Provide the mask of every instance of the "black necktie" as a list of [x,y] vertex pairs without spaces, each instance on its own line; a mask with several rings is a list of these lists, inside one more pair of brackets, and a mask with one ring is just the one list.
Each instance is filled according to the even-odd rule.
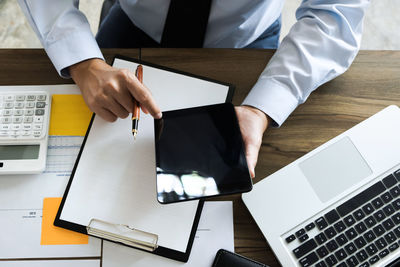
[[190,48],[203,47],[204,39],[210,11],[211,0],[171,0],[164,28],[161,44],[162,47],[184,48],[185,47]]

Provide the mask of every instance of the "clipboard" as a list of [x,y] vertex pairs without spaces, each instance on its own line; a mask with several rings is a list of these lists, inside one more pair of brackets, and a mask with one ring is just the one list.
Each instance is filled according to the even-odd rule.
[[[54,222],[56,226],[97,237],[183,262],[188,260],[203,206],[203,201],[193,201],[182,203],[163,205],[157,202],[153,119],[148,115],[143,114],[139,126],[139,135],[134,143],[130,130],[131,122],[130,118],[118,120],[114,123],[108,123],[93,115],[76,161],[59,209]],[[138,64],[142,64],[144,69],[144,83],[152,92],[162,111],[227,102],[231,102],[234,86],[153,64],[116,55],[112,66],[134,70]],[[135,153],[141,154],[139,158]]]

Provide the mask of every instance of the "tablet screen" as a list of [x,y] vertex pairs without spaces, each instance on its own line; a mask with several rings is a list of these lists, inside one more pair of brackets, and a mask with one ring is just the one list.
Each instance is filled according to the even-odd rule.
[[244,148],[240,131],[233,105],[229,103],[215,105],[165,112],[161,120],[155,120],[157,183],[157,194],[159,203],[168,203],[214,196],[238,193],[250,191],[252,187],[252,183],[245,157]]

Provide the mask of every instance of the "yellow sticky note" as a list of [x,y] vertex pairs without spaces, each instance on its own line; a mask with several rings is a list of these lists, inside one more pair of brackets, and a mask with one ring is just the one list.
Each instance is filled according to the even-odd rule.
[[43,202],[42,228],[41,235],[41,245],[67,245],[84,244],[88,244],[88,235],[86,235],[55,226],[53,224],[55,218],[59,207],[61,203],[62,198],[45,198]]
[[85,136],[92,114],[92,113],[86,105],[81,95],[53,95],[52,100],[51,113],[49,129],[49,135],[60,135],[81,136]]

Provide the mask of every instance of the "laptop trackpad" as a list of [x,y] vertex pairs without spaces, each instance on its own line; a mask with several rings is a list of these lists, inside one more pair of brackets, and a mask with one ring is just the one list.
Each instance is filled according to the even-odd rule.
[[366,162],[348,136],[331,145],[309,158],[298,164],[301,170],[311,185],[317,195],[322,202],[325,202],[329,200],[368,176],[372,173],[371,169]]

